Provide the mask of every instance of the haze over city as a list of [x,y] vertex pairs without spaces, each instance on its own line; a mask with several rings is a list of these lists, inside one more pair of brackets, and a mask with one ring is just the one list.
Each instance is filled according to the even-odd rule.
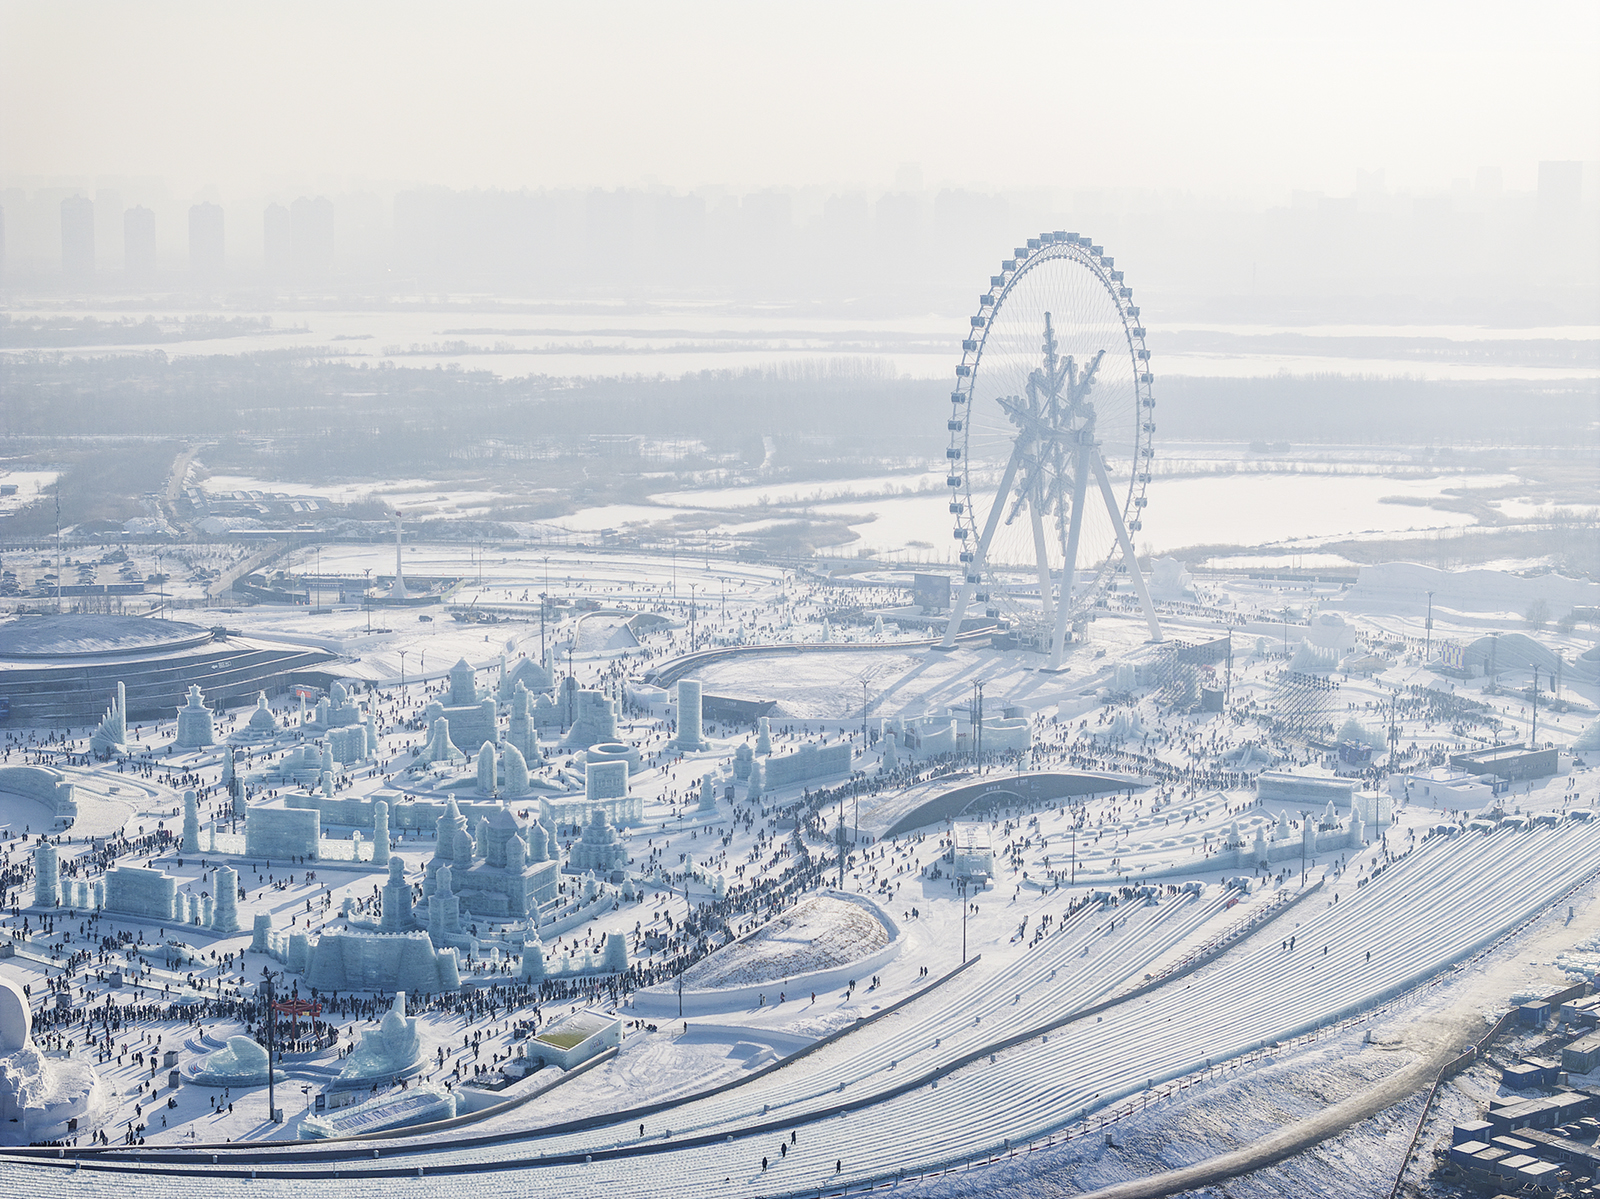
[[0,1190],[224,1194],[600,1191],[620,1196],[759,1195],[1422,1197],[1600,1192],[1600,405],[1600,11],[1591,4],[1252,4],[54,4],[0,1]]

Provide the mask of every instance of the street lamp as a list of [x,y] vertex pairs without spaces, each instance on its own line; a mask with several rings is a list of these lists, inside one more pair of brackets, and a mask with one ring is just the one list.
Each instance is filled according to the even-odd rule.
[[263,967],[266,988],[268,1077],[269,1097],[269,1120],[273,1123],[282,1122],[275,1102],[274,1071],[275,1012],[273,984],[275,975],[269,968]]
[[962,938],[962,964],[966,964],[967,956],[967,917],[969,906],[966,901],[967,885],[967,879],[960,879],[957,884],[963,903]]
[[410,650],[402,649],[399,654],[401,664],[400,679],[400,684],[403,689],[405,683],[405,675],[404,673],[406,656]]

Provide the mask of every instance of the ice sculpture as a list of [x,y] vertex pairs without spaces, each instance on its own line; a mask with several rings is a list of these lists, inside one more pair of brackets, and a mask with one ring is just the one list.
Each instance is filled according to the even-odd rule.
[[450,671],[451,686],[447,704],[434,702],[427,705],[423,716],[431,723],[443,717],[454,731],[454,744],[467,753],[476,754],[482,743],[498,741],[496,705],[493,696],[480,693],[475,682],[475,671],[463,657]]
[[494,742],[485,741],[479,749],[477,757],[477,772],[478,788],[484,795],[493,796],[498,793],[497,767]]
[[428,741],[416,751],[414,760],[417,765],[430,765],[437,762],[457,762],[465,760],[465,754],[452,742],[448,717],[435,716],[431,723]]
[[59,869],[58,856],[54,846],[42,840],[33,850],[33,857],[35,873],[34,904],[40,907],[52,907],[57,904],[59,895]]
[[599,691],[578,689],[573,697],[574,719],[572,727],[563,738],[561,743],[564,748],[585,749],[595,744],[614,742],[617,736],[615,701]]
[[92,752],[100,756],[107,756],[126,752],[127,746],[126,711],[126,692],[125,683],[118,681],[115,699],[89,740]]
[[376,866],[386,862],[390,855],[390,845],[388,821],[389,808],[386,801],[379,799],[374,802],[373,813],[372,861]]
[[604,946],[604,969],[610,972],[620,973],[628,969],[628,957],[626,937],[622,932],[611,932],[606,934]]
[[707,774],[702,777],[699,797],[698,810],[702,812],[714,812],[716,808],[716,793],[713,775]]
[[673,742],[674,746],[680,750],[695,751],[710,748],[703,735],[702,722],[702,691],[700,682],[688,680],[678,682],[677,715],[677,732]]
[[881,772],[891,772],[897,769],[899,765],[898,744],[896,735],[891,732],[884,735],[884,745],[880,767]]
[[518,797],[526,795],[530,789],[530,777],[525,757],[516,745],[508,741],[503,749],[504,781],[501,787],[501,794],[506,797]]
[[757,725],[757,737],[755,751],[756,755],[769,755],[773,752],[772,748],[770,719],[766,717],[759,717]]
[[537,982],[544,979],[546,971],[543,946],[536,934],[530,932],[524,944],[521,965],[521,974],[524,979]]
[[417,1018],[406,1016],[406,991],[400,990],[396,994],[390,1010],[386,1013],[377,1029],[364,1031],[360,1045],[348,1059],[339,1076],[341,1084],[376,1079],[392,1079],[412,1072],[421,1060],[421,1043],[417,1028]]
[[255,708],[252,712],[247,723],[247,732],[253,740],[268,740],[277,736],[281,729],[280,720],[272,713],[265,691],[259,691]]
[[249,811],[246,820],[246,856],[284,860],[301,856],[315,861],[319,857],[320,835],[320,812],[316,810],[296,809],[258,808]]
[[31,1042],[31,1013],[28,999],[16,982],[0,977],[0,1143],[21,1144],[61,1139],[70,1132],[69,1124],[86,1132],[90,1114],[99,1108],[100,1076],[86,1060],[48,1058]]
[[[269,1067],[267,1051],[248,1036],[237,1035],[228,1038],[224,1048],[208,1054],[196,1064],[188,1076],[191,1082],[204,1086],[235,1088],[262,1086],[267,1084]],[[282,1070],[274,1070],[274,1081],[282,1082],[284,1076]]]
[[204,706],[202,689],[196,684],[190,687],[187,694],[187,704],[177,710],[177,729],[174,745],[181,749],[199,749],[215,744],[214,719],[213,713]]
[[210,924],[212,931],[221,934],[230,934],[240,931],[237,909],[238,875],[232,868],[223,866],[216,871],[214,884],[216,899]]
[[535,727],[532,717],[532,694],[519,678],[510,695],[511,713],[506,741],[516,748],[525,759],[531,759],[539,756]]
[[196,792],[192,789],[185,789],[183,793],[183,818],[181,847],[184,854],[192,855],[201,853],[200,840],[200,825]]
[[389,878],[381,893],[381,929],[386,932],[406,931],[414,927],[412,888],[404,879],[405,860],[397,855],[388,859]]

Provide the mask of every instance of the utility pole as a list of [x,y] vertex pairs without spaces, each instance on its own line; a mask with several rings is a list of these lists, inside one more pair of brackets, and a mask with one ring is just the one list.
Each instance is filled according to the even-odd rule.
[[966,902],[966,893],[967,883],[964,879],[959,884],[959,889],[963,902],[962,941],[962,964],[964,965],[967,959],[967,914],[969,906]]
[[[60,491],[60,477],[58,476],[54,490],[56,553],[56,613],[60,615],[62,607],[62,547],[61,524]],[[158,556],[158,573],[159,571],[159,554]]]
[[845,858],[845,831],[846,827],[845,818],[844,796],[841,792],[837,822],[837,828],[839,852],[839,888],[842,892],[844,886]]
[[983,705],[983,684],[980,680],[974,684],[975,694],[973,713],[974,755],[981,771],[982,737]]
[[1533,670],[1532,701],[1532,715],[1529,746],[1530,751],[1537,748],[1537,712],[1538,690],[1538,667],[1534,665]]
[[1231,673],[1233,656],[1232,651],[1232,631],[1231,626],[1227,629],[1228,646],[1225,670],[1225,683],[1224,714],[1225,718],[1231,702]]

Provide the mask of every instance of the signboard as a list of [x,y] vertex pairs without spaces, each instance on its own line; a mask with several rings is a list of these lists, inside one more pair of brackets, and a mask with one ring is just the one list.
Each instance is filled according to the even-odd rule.
[[1446,641],[1439,646],[1439,659],[1441,666],[1447,669],[1465,670],[1464,646],[1458,642],[1452,641]]
[[951,581],[948,575],[916,573],[913,577],[913,602],[925,611],[947,611],[951,606]]

